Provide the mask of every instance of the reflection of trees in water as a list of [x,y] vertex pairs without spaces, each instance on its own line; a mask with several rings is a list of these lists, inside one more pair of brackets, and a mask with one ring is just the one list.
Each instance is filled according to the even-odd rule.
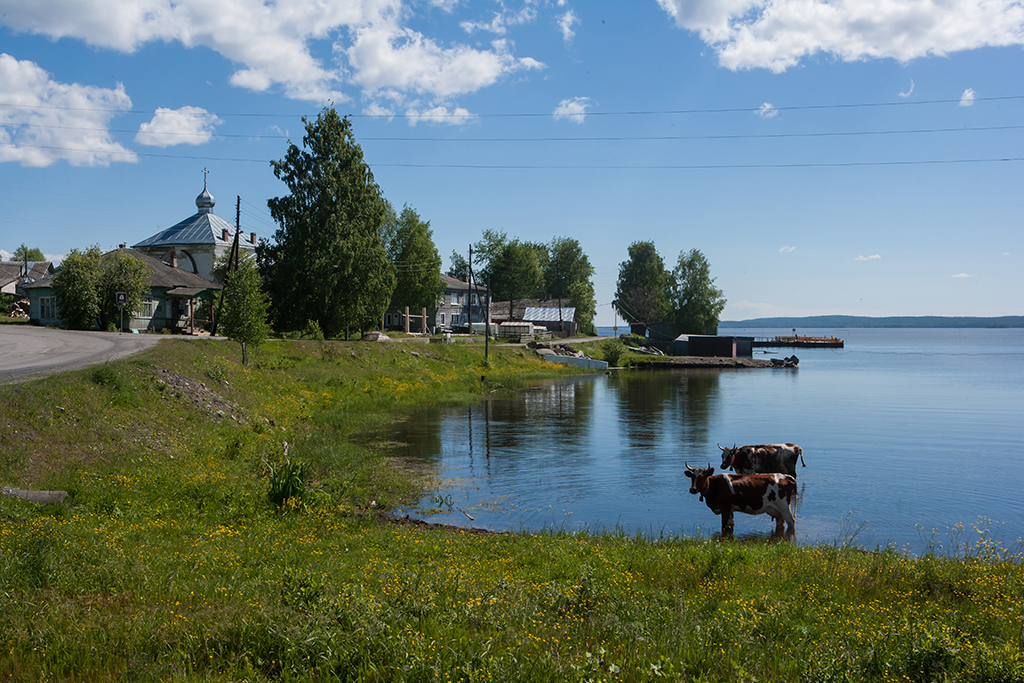
[[590,430],[595,391],[593,380],[551,383],[506,397],[486,401],[482,416],[482,429],[486,437],[484,445],[488,453],[497,449],[510,456],[526,451],[559,453],[572,446],[584,444]]
[[720,371],[686,370],[661,370],[639,373],[619,373],[610,385],[616,393],[620,431],[628,446],[634,449],[672,448],[676,444],[682,443],[701,449],[706,447],[709,432],[718,404]]

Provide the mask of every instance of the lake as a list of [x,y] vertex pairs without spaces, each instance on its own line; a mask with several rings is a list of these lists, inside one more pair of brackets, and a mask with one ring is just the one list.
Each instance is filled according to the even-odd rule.
[[[798,468],[797,543],[851,543],[869,549],[890,545],[907,552],[954,552],[983,538],[1017,549],[1024,533],[1024,329],[896,329],[798,330],[801,335],[835,335],[847,341],[844,349],[772,349],[780,357],[796,354],[801,360],[797,369],[623,371],[543,384],[465,408],[423,411],[392,427],[399,455],[429,469],[442,482],[416,508],[400,512],[431,521],[501,530],[590,530],[654,536],[716,534],[721,522],[689,489],[684,464],[720,466],[718,445],[794,442],[802,446],[807,466]],[[736,536],[768,536],[774,525],[768,517],[737,514]],[[743,336],[774,336],[791,330],[727,330]]]

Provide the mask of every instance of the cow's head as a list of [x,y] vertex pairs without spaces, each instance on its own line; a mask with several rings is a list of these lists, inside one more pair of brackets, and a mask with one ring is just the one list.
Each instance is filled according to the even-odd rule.
[[706,488],[708,478],[713,475],[715,470],[709,464],[708,468],[694,468],[686,464],[686,468],[685,475],[693,480],[689,492],[692,494],[700,494],[700,500],[703,501],[703,493]]
[[723,471],[733,466],[734,465],[735,457],[739,449],[735,446],[732,448],[725,448],[720,446],[720,443],[718,446],[722,452],[722,457],[721,468]]

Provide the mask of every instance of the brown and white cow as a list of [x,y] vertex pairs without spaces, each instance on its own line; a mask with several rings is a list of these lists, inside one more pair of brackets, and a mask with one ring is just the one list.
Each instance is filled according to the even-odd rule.
[[748,445],[741,447],[725,448],[718,446],[722,452],[721,470],[725,470],[731,467],[736,473],[743,474],[768,473],[781,473],[796,477],[796,465],[798,458],[804,467],[806,467],[802,455],[802,448],[796,444],[789,443],[766,445]]
[[795,526],[791,505],[797,491],[796,479],[786,474],[735,474],[721,473],[716,475],[714,468],[693,468],[687,465],[685,475],[692,480],[690,494],[699,494],[714,514],[721,515],[722,536],[732,536],[734,523],[733,512],[740,512],[753,515],[767,514],[776,521],[775,534],[782,535],[784,521],[788,528],[788,532],[792,533]]

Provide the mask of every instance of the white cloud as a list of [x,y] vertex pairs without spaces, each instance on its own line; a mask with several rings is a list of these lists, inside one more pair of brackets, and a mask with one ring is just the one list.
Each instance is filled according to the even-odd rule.
[[406,112],[410,126],[414,126],[420,121],[436,125],[442,124],[453,125],[460,125],[476,120],[476,117],[464,108],[458,107],[452,110],[448,110],[448,108],[443,106],[439,106],[420,111],[415,109],[408,109]]
[[853,260],[857,261],[865,261],[880,260],[882,257],[878,254],[873,255],[869,256],[860,255]]
[[206,143],[211,139],[215,126],[223,123],[218,117],[202,108],[186,106],[176,110],[158,108],[152,121],[141,124],[135,139],[139,144],[157,147],[165,147],[181,144],[198,145]]
[[[29,2],[1,0],[0,25],[16,31],[42,35],[53,39],[74,38],[96,47],[131,53],[150,43],[177,42],[188,48],[206,47],[239,66],[229,80],[233,85],[259,92],[279,88],[289,98],[318,103],[348,101],[342,87],[354,85],[363,89],[363,96],[371,98],[379,88],[399,88],[407,95],[430,96],[435,104],[444,104],[446,98],[479,90],[514,72],[543,66],[537,60],[514,58],[509,42],[497,41],[488,48],[476,49],[461,44],[441,44],[405,25],[413,12],[403,0],[290,0],[284,3],[255,0],[40,0]],[[523,10],[502,14],[503,28],[534,20],[537,12],[529,2]],[[430,6],[449,12],[459,3],[455,0],[431,0]],[[318,56],[332,52],[331,62]]]
[[771,104],[765,101],[761,106],[756,112],[760,117],[765,118],[773,118],[778,116],[778,110]]
[[968,278],[973,277],[969,274],[961,272],[950,277],[955,278]]
[[555,108],[553,114],[554,120],[567,119],[575,123],[583,124],[587,113],[587,109],[591,106],[589,97],[577,97],[575,98],[562,100]]
[[959,104],[959,106],[964,107],[968,107],[973,105],[975,100],[976,95],[974,89],[969,88],[964,91],[961,97]]
[[460,23],[460,28],[470,34],[479,31],[491,32],[497,35],[505,35],[509,28],[533,22],[537,18],[536,10],[528,4],[517,12],[505,11],[495,13],[493,19],[489,22],[482,22],[464,21]]
[[2,249],[0,249],[0,261],[6,262],[11,260],[13,256],[12,253]]
[[826,53],[845,61],[892,58],[902,62],[929,55],[943,56],[953,52],[989,46],[1024,45],[1024,6],[1017,0],[880,0],[876,2],[860,2],[855,0],[657,0],[679,27],[696,32],[704,42],[716,50],[721,65],[730,69],[767,68],[779,73],[816,53]]
[[135,154],[113,140],[108,127],[109,122],[117,113],[131,108],[131,101],[121,84],[113,89],[62,83],[52,80],[51,75],[32,61],[20,61],[7,54],[0,54],[0,89],[5,103],[15,105],[0,108],[0,162],[17,162],[26,167],[45,167],[63,159],[73,166],[106,166],[115,161],[136,162]]
[[796,247],[790,246],[784,246],[778,250],[780,251],[778,252],[785,253],[790,253],[796,250]]
[[576,33],[572,30],[572,26],[576,23],[580,21],[571,8],[562,15],[558,17],[558,25],[565,43],[571,43]]
[[905,92],[899,92],[898,95],[905,98],[910,96],[913,93],[915,85],[913,79],[911,79],[910,88]]

